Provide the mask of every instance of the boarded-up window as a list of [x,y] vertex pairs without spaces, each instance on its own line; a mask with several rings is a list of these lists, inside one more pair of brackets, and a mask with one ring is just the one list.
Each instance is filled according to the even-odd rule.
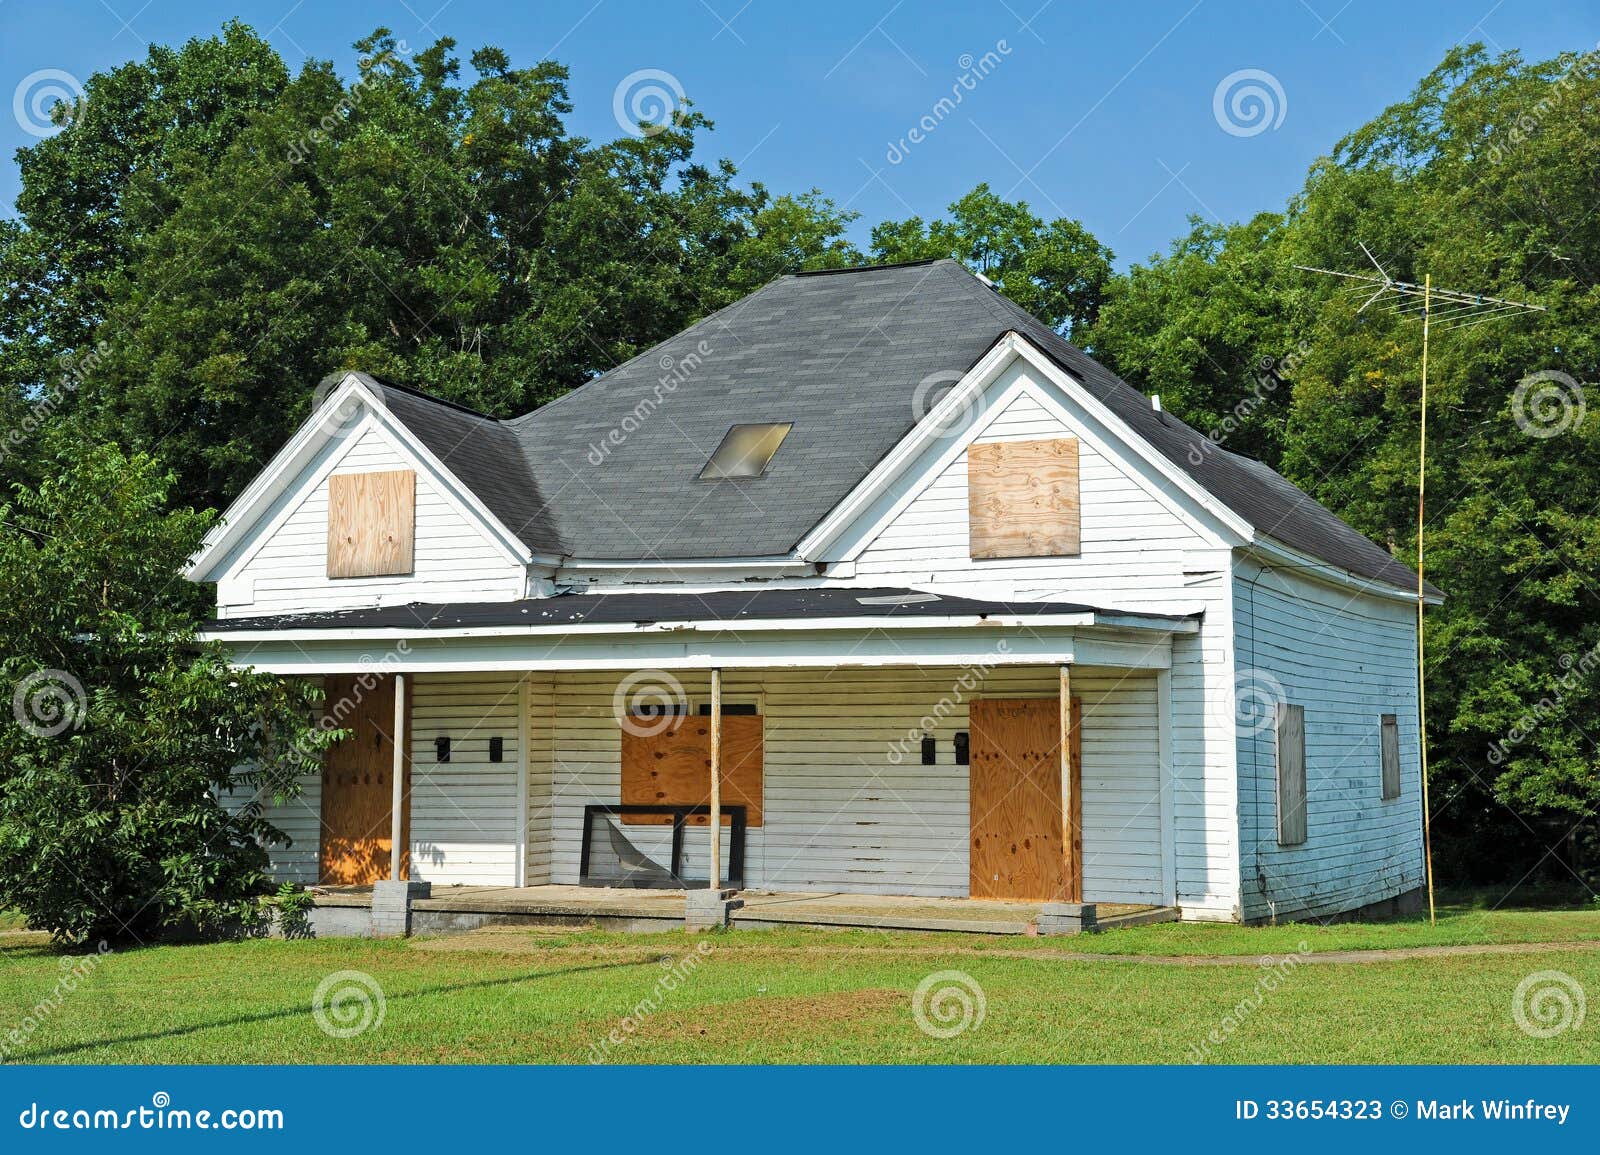
[[968,447],[968,470],[970,557],[977,558],[1076,556],[1080,549],[1079,448],[1075,437],[1031,441],[975,443]]
[[1307,840],[1305,741],[1304,706],[1280,703],[1277,712],[1277,807],[1278,841],[1281,845],[1299,845]]
[[342,578],[411,574],[414,566],[415,508],[415,472],[408,470],[338,474],[329,477],[328,510],[327,577]]
[[1395,714],[1383,714],[1380,721],[1382,784],[1381,799],[1388,800],[1399,798],[1401,790],[1398,719]]

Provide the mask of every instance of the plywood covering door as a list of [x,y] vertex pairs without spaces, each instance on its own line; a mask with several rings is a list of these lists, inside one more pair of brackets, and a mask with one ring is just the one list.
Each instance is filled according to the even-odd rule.
[[[1060,747],[1061,717],[1058,699],[977,699],[970,706],[970,897],[1035,901],[1082,901],[1081,826],[1081,699],[1072,697],[1067,781],[1063,781]],[[1073,838],[1063,837],[1069,825]]]
[[[368,884],[388,877],[390,868],[395,706],[395,678],[370,675],[329,675],[325,680],[325,711],[331,718],[330,726],[354,732],[327,751],[324,762],[321,797],[322,832],[319,874],[323,884]],[[404,764],[406,772],[402,818],[402,877],[409,877],[410,749],[407,741]],[[412,679],[406,678],[406,718],[411,716],[410,692]]]

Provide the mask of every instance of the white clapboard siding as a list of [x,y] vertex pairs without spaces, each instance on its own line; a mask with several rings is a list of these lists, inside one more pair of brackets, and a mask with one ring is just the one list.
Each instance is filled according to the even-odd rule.
[[[410,828],[411,878],[441,884],[518,885],[519,789],[520,725],[518,678],[513,674],[417,674],[412,695],[412,795]],[[450,762],[437,762],[435,738],[451,738]],[[503,761],[490,762],[490,738],[503,739]]]
[[1081,547],[1079,557],[972,560],[969,555],[966,454],[903,483],[910,500],[857,557],[854,584],[927,588],[1031,600],[1064,600],[1100,606],[1170,613],[1204,611],[1199,634],[1173,638],[1171,685],[1174,830],[1177,898],[1187,918],[1238,918],[1240,873],[1233,730],[1226,713],[1207,704],[1226,699],[1233,661],[1231,558],[1224,550],[1156,495],[1163,483],[1129,453],[1100,452],[1096,445],[1118,446],[1110,432],[1064,400],[1064,418],[1032,394],[1045,390],[1026,367],[1015,367],[993,384],[975,441],[1073,436],[1080,439]]
[[[289,515],[247,561],[219,585],[219,614],[231,617],[406,603],[514,599],[526,594],[525,569],[502,553],[475,523],[447,501],[426,470],[401,453],[385,432],[370,424],[347,440],[337,440],[305,470],[300,491],[292,491]],[[337,457],[336,472],[417,469],[414,572],[410,575],[336,579],[326,577],[328,486],[326,479],[310,482],[331,455]]]
[[[1236,578],[1240,691],[1258,704],[1280,691],[1284,700],[1304,707],[1308,837],[1302,845],[1279,846],[1276,837],[1273,732],[1242,725],[1238,739],[1246,918],[1331,914],[1387,899],[1422,885],[1421,808],[1417,721],[1414,607],[1398,601],[1351,594],[1285,571],[1247,568]],[[1400,729],[1401,793],[1397,799],[1382,799],[1381,716],[1395,713]]]
[[218,795],[221,805],[233,812],[258,795],[265,804],[265,818],[290,839],[289,845],[269,843],[267,847],[271,875],[275,880],[309,885],[319,881],[321,774],[302,776],[299,783],[300,793],[293,798],[279,804],[256,788],[240,788]]
[[528,782],[525,879],[524,885],[542,885],[551,882],[551,865],[554,763],[554,677],[548,674],[534,674],[527,677],[527,714],[525,725],[529,745],[527,778]]
[[[954,734],[967,728],[967,702],[972,695],[1053,696],[1055,669],[993,670],[975,691],[959,688],[960,669],[914,669],[729,673],[723,690],[728,701],[759,699],[765,721],[764,825],[747,835],[747,887],[960,897],[968,891],[968,768],[954,764]],[[1074,673],[1073,690],[1085,700],[1084,751],[1085,892],[1097,901],[1160,901],[1162,875],[1155,678],[1086,670]],[[618,675],[570,674],[555,679],[552,881],[570,883],[578,878],[583,806],[620,800],[620,738],[613,706]],[[666,828],[629,827],[629,835],[640,849],[665,861],[670,848]],[[938,764],[922,766],[918,739],[924,715],[937,715]],[[687,850],[694,873],[704,873],[705,831],[690,830]],[[683,680],[686,696],[697,705],[707,691],[702,677]]]

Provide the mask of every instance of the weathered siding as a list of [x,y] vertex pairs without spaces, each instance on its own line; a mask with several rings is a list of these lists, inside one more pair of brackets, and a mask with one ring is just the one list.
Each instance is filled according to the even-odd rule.
[[[1234,584],[1238,618],[1240,811],[1246,918],[1333,914],[1392,897],[1423,885],[1414,605],[1333,588],[1292,572],[1242,563]],[[1274,697],[1304,706],[1308,835],[1304,844],[1282,847],[1276,842],[1275,731],[1251,723],[1270,714]],[[1381,714],[1397,714],[1400,732],[1401,795],[1387,802],[1381,798]]]
[[550,882],[552,821],[554,797],[554,678],[550,675],[540,674],[527,677],[527,709],[525,723],[529,751],[527,775],[528,782],[525,878],[524,885],[541,885]]
[[[1054,669],[992,670],[975,691],[961,690],[955,668],[728,674],[723,691],[728,702],[759,698],[765,719],[764,827],[748,832],[746,885],[752,887],[960,897],[968,892],[968,768],[954,764],[953,734],[967,727],[966,701],[974,693],[1004,696],[1054,695]],[[1074,692],[1084,697],[1085,891],[1100,901],[1160,901],[1162,872],[1154,676],[1083,670],[1074,673]],[[555,783],[551,882],[577,882],[583,805],[618,802],[620,741],[613,703],[618,675],[560,675],[555,682]],[[937,716],[938,764],[922,766],[916,739],[923,716]],[[665,830],[633,827],[629,833],[640,849],[666,860],[668,844]],[[703,873],[704,831],[692,831],[688,850],[695,873]],[[708,690],[704,678],[682,680],[686,693],[697,704]]]
[[300,779],[301,794],[280,805],[273,804],[271,797],[256,790],[239,789],[220,795],[221,805],[233,812],[255,797],[260,797],[265,807],[265,818],[291,839],[290,845],[272,845],[267,848],[271,875],[277,880],[309,885],[317,882],[319,877],[321,780],[319,774],[309,774]]
[[1226,694],[1234,659],[1229,552],[1174,509],[1179,499],[1165,495],[1167,484],[1121,451],[1109,430],[1068,403],[1055,410],[1042,402],[1046,387],[1033,380],[1031,368],[1018,365],[999,377],[975,418],[976,440],[1025,439],[1067,435],[1080,438],[1082,540],[1080,557],[974,560],[968,554],[966,453],[962,452],[935,471],[915,467],[905,488],[915,495],[855,558],[857,584],[902,585],[1034,600],[1070,600],[1112,608],[1203,614],[1199,634],[1174,637],[1172,645],[1172,760],[1177,896],[1187,918],[1238,918],[1239,878],[1235,744],[1230,721],[1207,704]]
[[[525,596],[526,570],[503,554],[474,522],[448,501],[426,471],[404,455],[386,433],[370,423],[360,431],[332,441],[282,502],[289,514],[243,565],[218,585],[219,615],[229,617],[428,601],[437,602],[510,599]],[[417,469],[414,573],[408,576],[330,579],[326,575],[328,488],[326,475],[330,461],[337,472]]]
[[[426,674],[414,676],[412,727],[411,878],[440,884],[518,885],[520,719],[518,677],[506,674]],[[451,739],[450,762],[438,763],[434,739],[445,735]],[[503,739],[503,761],[490,762],[490,738]]]

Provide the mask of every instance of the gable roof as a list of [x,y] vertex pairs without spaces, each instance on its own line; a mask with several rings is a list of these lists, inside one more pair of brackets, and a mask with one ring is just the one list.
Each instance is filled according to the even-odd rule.
[[[1412,571],[1267,466],[1227,451],[1171,415],[953,260],[787,275],[535,412],[504,423],[381,381],[390,409],[535,552],[592,560],[783,557],[907,435],[929,406],[929,379],[952,385],[1009,332],[1019,332],[1148,444],[1265,537],[1361,576],[1415,590]],[[697,475],[732,423],[789,422],[793,426],[763,477],[705,482]]]

